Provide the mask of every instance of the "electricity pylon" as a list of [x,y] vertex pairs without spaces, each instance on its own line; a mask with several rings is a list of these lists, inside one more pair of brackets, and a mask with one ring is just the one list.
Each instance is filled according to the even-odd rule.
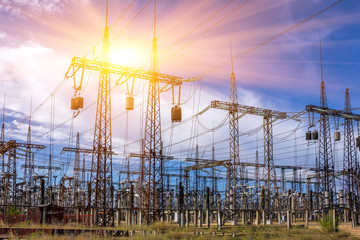
[[27,139],[27,145],[25,159],[24,176],[24,180],[28,186],[32,186],[33,184],[34,165],[34,154],[32,153],[30,145],[31,145],[31,106],[30,108],[29,121]]
[[[320,116],[320,126],[319,149],[319,162],[320,174],[322,174],[321,182],[320,187],[320,192],[325,192],[326,190],[329,194],[330,198],[332,198],[332,196],[335,192],[335,178],[334,174],[335,170],[334,161],[332,153],[331,137],[330,130],[330,125],[328,115],[323,112]],[[321,80],[320,107],[324,108],[328,108],[327,101],[325,86],[323,79],[323,68],[322,59],[321,38],[320,41],[320,49],[321,71]]]
[[[194,81],[197,79],[182,80],[181,78],[168,75],[168,79],[163,80],[161,79],[164,74],[159,73],[158,52],[156,33],[156,1],[154,1],[154,37],[152,43],[152,48],[150,68],[149,88],[148,89],[145,130],[142,152],[140,155],[130,154],[135,157],[140,157],[141,161],[139,182],[139,186],[141,217],[140,221],[144,221],[148,224],[152,222],[160,220],[163,216],[164,204],[164,181],[163,176],[164,172],[164,160],[171,158],[163,155],[161,132],[160,103],[160,91],[164,91],[165,87],[169,85],[171,86],[167,89],[174,89],[175,86],[179,86],[181,85],[183,81]],[[160,90],[160,83],[165,83],[165,86]],[[179,88],[179,102],[180,100],[180,87]]]
[[112,175],[112,144],[111,121],[111,100],[110,77],[110,72],[108,68],[109,58],[108,8],[108,2],[107,0],[106,15],[106,23],[104,31],[101,60],[104,64],[103,68],[100,71],[100,76],[98,90],[95,125],[91,171],[90,184],[94,194],[93,205],[95,209],[95,225],[101,224],[102,226],[114,224],[113,206]]
[[154,1],[154,35],[152,43],[152,48],[150,70],[153,74],[153,75],[149,82],[147,101],[145,128],[145,132],[143,144],[143,155],[141,166],[141,173],[140,180],[141,186],[140,190],[142,214],[146,214],[146,219],[147,223],[158,220],[160,220],[163,208],[163,196],[164,192],[163,185],[163,176],[164,170],[161,134],[160,102],[160,92],[159,83],[157,76],[159,72],[158,53],[156,33],[156,1]]
[[[6,93],[4,97],[4,98],[2,118],[2,124],[0,137],[0,141],[5,142],[5,109]],[[5,155],[2,155],[1,158],[1,171],[4,172],[5,170]]]
[[230,148],[230,159],[231,161],[227,169],[226,186],[226,191],[229,196],[231,191],[232,193],[231,203],[229,200],[226,205],[232,210],[233,221],[233,225],[237,225],[237,218],[236,214],[237,210],[237,193],[238,191],[236,187],[240,185],[240,181],[239,181],[242,177],[239,165],[240,165],[239,148],[239,124],[238,122],[239,118],[239,114],[237,110],[238,99],[237,94],[236,80],[234,71],[232,50],[232,46],[231,37],[230,38],[230,45],[232,73],[231,72],[230,83],[229,106],[229,118]]
[[[210,108],[214,108],[229,111],[232,107],[234,112],[235,111],[241,114],[247,114],[259,116],[263,117],[264,143],[264,157],[263,180],[267,193],[265,197],[265,201],[268,207],[271,207],[271,200],[272,193],[276,192],[276,174],[274,165],[273,152],[273,128],[272,124],[274,120],[281,119],[286,119],[290,117],[286,114],[288,113],[266,109],[249,106],[238,104],[233,104],[229,102],[224,102],[215,100],[211,102]],[[234,160],[230,161],[228,166],[233,163]],[[229,181],[229,179],[226,180]]]
[[141,174],[139,178],[140,200],[141,209],[147,216],[154,215],[149,211],[154,211],[154,197],[148,201],[148,196],[157,196],[157,188],[162,185],[162,181],[159,182],[158,177],[162,171],[162,165],[157,164],[163,159],[161,148],[160,105],[159,84],[165,84],[161,91],[172,89],[176,86],[180,86],[185,81],[194,81],[197,79],[189,79],[185,80],[180,77],[159,73],[158,69],[157,52],[157,42],[154,36],[151,69],[150,71],[113,64],[109,62],[109,33],[107,20],[108,10],[106,12],[106,24],[103,38],[102,55],[100,61],[77,57],[73,58],[70,66],[65,76],[68,78],[74,78],[75,85],[75,76],[81,69],[81,75],[80,84],[74,86],[75,92],[74,105],[71,109],[75,110],[74,116],[78,115],[82,107],[82,103],[78,105],[75,101],[79,98],[85,68],[86,69],[100,72],[95,126],[93,148],[90,182],[88,192],[92,195],[89,197],[90,205],[94,210],[94,219],[95,224],[108,225],[113,223],[112,159],[111,120],[110,74],[120,76],[118,82],[124,77],[123,83],[131,79],[141,79],[149,81],[149,92],[147,113],[146,130],[147,130],[144,147],[144,154],[135,154],[130,156],[141,158]]
[[[344,121],[344,158],[343,162],[344,180],[343,184],[345,196],[349,196],[350,201],[351,201],[350,205],[354,204],[353,203],[354,197],[356,193],[355,184],[356,179],[355,178],[357,165],[356,164],[357,160],[356,157],[356,148],[354,135],[353,128],[353,118],[345,118]],[[345,112],[352,113],[351,107],[351,103],[349,89],[346,89],[345,94]]]

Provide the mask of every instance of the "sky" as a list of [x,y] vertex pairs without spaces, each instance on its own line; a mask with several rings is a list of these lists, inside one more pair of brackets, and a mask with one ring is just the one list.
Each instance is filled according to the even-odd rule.
[[[243,53],[336,2],[332,0],[174,0],[157,0],[156,19],[156,35],[158,42],[160,72],[185,78],[202,77],[196,82],[183,84],[181,98],[184,119],[191,119],[181,124],[170,125],[171,91],[161,94],[162,135],[166,151],[180,160],[194,156],[194,146],[199,143],[201,156],[205,158],[211,158],[211,143],[216,142],[216,159],[228,158],[228,130],[226,122],[226,113],[212,109],[193,120],[192,116],[208,106],[212,100],[228,100],[231,69],[230,58],[230,33],[238,93],[239,103],[293,113],[301,112],[309,104],[319,105],[321,76],[320,71],[319,36],[322,40],[323,64],[329,108],[344,109],[345,89],[350,88],[353,109],[358,108],[360,64],[360,3],[356,0],[346,0],[250,53]],[[101,43],[105,22],[106,0],[0,0],[0,95],[6,96],[5,132],[6,140],[26,141],[29,111],[32,107],[32,137],[34,143],[49,145],[51,99],[47,97],[56,89],[53,107],[55,111],[54,152],[56,165],[63,166],[63,172],[57,174],[71,174],[72,156],[59,154],[63,146],[74,144],[74,139],[69,139],[70,132],[80,132],[82,147],[92,147],[98,74],[94,72],[86,72],[83,93],[86,110],[73,120],[73,129],[71,123],[70,100],[74,93],[72,79],[65,79],[65,74],[74,56],[96,59],[101,55]],[[149,69],[152,41],[154,34],[154,2],[145,0],[109,0],[109,18],[111,62],[122,65]],[[135,81],[135,110],[126,114],[124,107],[127,91],[125,85],[114,87],[118,76],[112,76],[112,115],[113,147],[118,154],[114,161],[115,171],[120,170],[124,153],[139,152],[143,126],[144,101],[146,93],[146,81]],[[303,115],[301,126],[295,121],[274,124],[275,142],[275,164],[301,164],[309,167],[314,165],[316,143],[306,143],[303,137],[308,125],[307,115]],[[241,160],[254,161],[255,149],[262,149],[261,117],[245,116],[239,120],[241,134],[240,141]],[[336,167],[341,169],[342,141],[335,145]],[[37,162],[46,164],[49,153],[48,148],[37,154]],[[179,162],[169,163],[169,168],[177,168]],[[223,127],[215,128],[224,121]]]

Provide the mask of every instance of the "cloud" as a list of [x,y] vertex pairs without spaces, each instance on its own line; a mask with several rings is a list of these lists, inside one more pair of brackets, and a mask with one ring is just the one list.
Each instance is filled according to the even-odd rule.
[[7,35],[4,31],[0,31],[0,39],[4,39],[8,36]]
[[[10,136],[26,140],[27,124],[21,122],[29,110],[31,96],[33,96],[33,107],[38,106],[55,88],[63,78],[73,56],[82,56],[90,50],[89,58],[94,58],[100,54],[104,22],[104,1],[16,0],[12,1],[0,0],[0,70],[2,90],[8,94],[7,108],[14,111],[8,113],[7,129],[14,129]],[[324,51],[328,56],[337,49],[345,53],[356,53],[358,40],[337,39],[336,35],[346,38],[346,34],[337,34],[340,29],[354,26],[358,17],[358,11],[347,9],[345,4],[340,9],[319,17],[234,63],[238,87],[239,103],[278,110],[300,110],[314,99],[318,102],[319,77],[318,35],[321,31],[324,39]],[[164,54],[159,56],[161,72],[184,77],[192,77],[230,59],[229,32],[232,32],[234,55],[237,55],[288,27],[326,5],[325,1],[317,1],[315,5],[310,5],[315,1],[308,1],[304,4],[297,1],[271,1],[253,0],[177,53],[169,60],[165,59],[184,45],[205,31],[236,7],[242,1],[236,1]],[[182,106],[184,123],[172,129],[170,120],[171,92],[164,93],[161,98],[162,136],[166,150],[174,143],[186,141],[172,146],[171,153],[179,159],[194,155],[196,141],[201,147],[201,156],[211,158],[212,135],[216,142],[216,158],[221,159],[228,158],[228,143],[229,133],[227,124],[215,131],[196,137],[196,132],[206,131],[191,120],[185,120],[206,107],[215,99],[227,101],[231,68],[229,64],[223,68],[209,74],[203,79],[202,86],[184,83],[182,90],[182,101],[189,100]],[[224,5],[224,1],[158,1],[158,41],[159,53],[168,48]],[[133,48],[140,50],[147,70],[151,52],[151,42],[153,35],[153,11],[150,4],[123,33],[118,35],[146,3],[138,0],[110,31],[110,39],[119,36],[111,45],[112,49]],[[143,120],[146,104],[129,113],[129,129],[125,129],[126,116],[123,112],[126,93],[123,85],[112,91],[113,121],[113,145],[115,152],[122,154],[126,130],[129,135],[129,142],[138,141],[127,147],[127,152],[140,152],[140,140],[144,126]],[[99,73],[85,71],[86,87],[82,95],[85,99],[85,108],[90,107],[74,120],[74,132],[81,132],[81,147],[92,148],[97,88]],[[55,126],[62,125],[55,130],[56,155],[61,147],[68,145],[72,113],[68,106],[73,93],[71,78],[64,85],[55,96]],[[348,72],[352,73],[349,77],[359,75],[355,58],[324,59],[324,63],[352,63],[340,67],[338,72],[327,72],[336,68],[325,66],[326,75],[334,88],[341,89],[350,81],[335,81]],[[33,134],[34,140],[45,144],[49,143],[50,100],[33,115]],[[241,158],[253,162],[258,134],[259,149],[262,149],[262,130],[241,138]],[[199,117],[205,127],[210,128],[219,124],[227,116],[225,111],[212,110]],[[262,125],[262,117],[246,116],[240,119],[241,133],[253,130]],[[116,20],[131,1],[111,1],[110,22]],[[140,104],[146,97],[147,88],[140,83],[135,98],[135,104]],[[286,149],[275,154],[275,158],[280,163],[291,162],[294,156],[286,153]],[[294,123],[286,123],[274,129],[278,133],[294,130]],[[293,142],[286,143],[276,140],[278,144],[289,150]],[[64,164],[66,157],[59,156],[56,164]],[[121,156],[114,156],[114,162],[122,160]],[[338,99],[340,95],[330,94],[331,98]],[[299,152],[305,152],[307,147],[303,145]],[[95,56],[91,54],[95,44]],[[358,102],[356,93],[353,102]],[[42,160],[45,165],[47,155]],[[358,86],[354,80],[352,86]],[[359,38],[355,33],[350,35]]]
[[2,14],[6,14],[11,17],[22,18],[26,19],[34,15],[40,16],[40,15],[45,13],[50,14],[61,14],[65,11],[69,8],[67,7],[71,5],[75,7],[79,5],[82,6],[88,4],[87,0],[74,1],[70,0],[0,0],[0,11]]

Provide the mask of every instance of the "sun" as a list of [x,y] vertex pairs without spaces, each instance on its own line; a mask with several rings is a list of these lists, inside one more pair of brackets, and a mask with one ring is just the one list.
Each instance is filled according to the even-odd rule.
[[129,67],[135,67],[138,65],[139,65],[140,58],[140,54],[135,50],[131,49],[115,49],[110,52],[110,62],[114,64],[123,65]]

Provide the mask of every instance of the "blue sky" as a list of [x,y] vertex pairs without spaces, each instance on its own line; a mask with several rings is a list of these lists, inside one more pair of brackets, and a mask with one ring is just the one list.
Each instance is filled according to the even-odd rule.
[[[360,3],[356,0],[345,0],[333,8],[255,51],[235,61],[234,65],[240,103],[290,112],[299,112],[309,104],[319,104],[320,80],[319,34],[321,35],[323,46],[324,78],[326,83],[329,107],[343,110],[345,88],[350,88],[353,108],[359,107],[360,44]],[[27,125],[21,123],[29,111],[31,97],[35,110],[62,80],[73,56],[82,56],[86,54],[88,58],[94,58],[101,53],[101,40],[104,24],[105,1],[95,0],[64,1],[50,0],[9,1],[0,0],[0,72],[1,94],[7,94],[6,137],[25,141]],[[159,52],[160,71],[186,78],[197,76],[230,59],[229,36],[231,32],[234,56],[238,55],[335,2],[334,0],[251,0],[245,1],[201,0],[197,1],[183,0],[173,1],[157,0],[157,32]],[[131,66],[148,68],[153,34],[153,2],[142,0],[110,1],[109,21],[112,25],[110,32],[111,47],[114,53],[125,53]],[[209,105],[212,99],[227,100],[231,68],[228,64],[218,70],[205,75],[200,83],[184,84],[182,102],[191,97],[182,105],[184,119]],[[113,89],[113,116],[118,116],[113,122],[114,147],[120,153],[118,162],[121,163],[125,132],[124,99],[127,91],[122,87]],[[49,142],[50,101],[46,101],[33,115],[33,134],[35,142],[45,144]],[[71,117],[69,102],[73,93],[71,81],[67,81],[56,94],[55,125],[59,125]],[[95,110],[94,105],[74,119],[74,132],[80,131],[83,145],[91,148]],[[187,149],[196,142],[203,146],[212,142],[212,133],[197,137],[194,142],[186,141],[171,148],[179,159],[195,153]],[[141,107],[129,114],[129,142],[136,142],[141,136]],[[70,125],[70,120],[55,130],[55,150],[59,164],[67,159],[58,157],[60,148],[67,145]],[[191,121],[173,129],[175,139],[170,139],[170,129],[163,133],[164,142],[174,142],[192,137],[197,134],[185,130],[191,129]],[[83,92],[86,107],[96,100],[96,90],[97,74],[88,72],[87,88]],[[171,106],[171,93],[163,93],[162,98],[162,114],[163,130],[170,126],[169,114]],[[211,111],[200,120],[208,127],[216,126],[227,114]],[[242,132],[256,128],[262,119],[247,117],[239,121]],[[216,139],[226,139],[228,132],[226,125],[213,133]],[[142,103],[144,83],[140,82],[135,100],[136,104]],[[254,150],[243,147],[242,156],[252,162]],[[228,151],[226,141],[219,149],[218,159],[226,158]],[[287,123],[276,131],[295,129],[297,123]],[[138,142],[127,147],[126,152],[140,151]],[[307,127],[305,121],[296,134],[302,136]],[[240,138],[243,144],[253,141],[254,136]],[[210,156],[209,148],[203,147],[204,156]],[[127,11],[118,21],[118,17],[131,5]],[[287,142],[278,145],[292,147]],[[45,164],[47,151],[45,149],[43,159]],[[299,156],[304,155],[299,147]],[[261,140],[261,130],[257,135]],[[303,150],[306,151],[306,141]],[[294,156],[284,154],[290,158]]]

